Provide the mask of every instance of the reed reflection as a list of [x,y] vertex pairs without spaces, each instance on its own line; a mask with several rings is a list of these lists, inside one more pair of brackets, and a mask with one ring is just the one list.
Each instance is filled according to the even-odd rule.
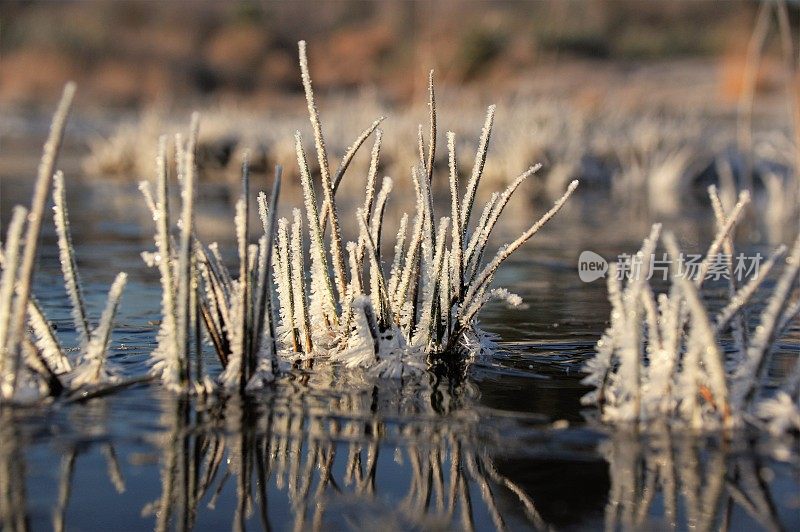
[[[675,432],[662,425],[645,437],[630,432],[618,431],[602,444],[600,450],[608,462],[611,486],[605,511],[605,529],[610,530],[630,530],[655,528],[709,530],[750,529],[779,530],[790,529],[797,525],[797,508],[784,508],[786,514],[781,516],[775,496],[787,497],[777,486],[775,467],[787,467],[796,494],[798,467],[797,455],[786,456],[787,448],[777,441],[758,441],[743,435],[733,440]],[[777,464],[770,454],[790,459],[789,463]],[[789,443],[796,449],[797,442]]]
[[[790,499],[797,489],[798,460],[795,440],[702,437],[658,427],[646,436],[619,430],[600,437],[597,446],[580,434],[587,429],[562,429],[501,419],[476,406],[478,398],[475,385],[445,376],[430,376],[431,382],[342,382],[334,375],[294,373],[260,396],[244,400],[237,396],[199,402],[157,392],[159,416],[146,441],[134,444],[116,431],[115,412],[104,399],[95,399],[66,412],[63,426],[46,425],[52,433],[41,439],[42,424],[33,428],[21,412],[0,409],[0,529],[18,531],[52,526],[54,530],[91,527],[98,508],[125,526],[158,530],[231,529],[339,530],[375,526],[392,529],[545,529],[576,526],[604,526],[609,530],[667,528],[783,530],[796,526],[797,516]],[[115,504],[86,507],[85,494],[97,495],[96,470],[105,471],[114,490],[107,495]],[[597,497],[599,504],[577,505],[561,485],[572,481],[585,499]],[[581,468],[591,467],[599,457],[607,462],[608,477],[581,473]],[[545,466],[556,458],[564,464],[554,478]],[[72,431],[51,447],[52,435],[67,427]],[[558,496],[572,506],[567,516],[560,513]],[[123,521],[131,508],[143,521]]]
[[236,492],[231,528],[243,531],[249,523],[267,530],[272,528],[273,514],[288,511],[295,530],[364,526],[375,520],[390,520],[402,528],[476,528],[476,522],[504,529],[506,522],[499,508],[498,497],[514,498],[531,524],[540,529],[546,527],[533,502],[518,485],[498,472],[485,447],[480,444],[482,428],[477,414],[460,408],[475,391],[467,385],[429,387],[426,394],[412,393],[402,383],[384,383],[380,386],[352,386],[352,392],[322,393],[320,384],[298,380],[278,389],[255,404],[234,398],[194,408],[185,402],[164,406],[163,421],[168,428],[156,441],[162,450],[162,497],[145,509],[154,515],[156,530],[194,528],[201,513],[218,505],[225,492]]

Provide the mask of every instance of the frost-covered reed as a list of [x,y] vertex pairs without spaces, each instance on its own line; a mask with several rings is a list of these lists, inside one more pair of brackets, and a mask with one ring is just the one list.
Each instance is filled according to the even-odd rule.
[[[583,381],[595,388],[583,398],[584,403],[597,405],[603,421],[615,424],[648,425],[666,420],[695,429],[729,427],[747,421],[759,423],[758,416],[765,418],[772,430],[800,429],[797,423],[800,410],[800,362],[773,399],[763,398],[771,355],[777,341],[800,310],[800,304],[795,296],[800,265],[800,235],[794,242],[755,329],[749,331],[747,315],[754,312],[748,305],[771,272],[783,258],[787,248],[780,246],[751,278],[738,287],[734,267],[733,230],[750,198],[749,194],[743,192],[731,211],[725,211],[713,185],[709,190],[717,221],[718,232],[696,270],[688,268],[674,236],[655,225],[639,252],[629,260],[629,275],[618,275],[613,264],[607,281],[612,308],[610,325],[597,345],[596,355],[586,365],[587,376]],[[700,291],[710,269],[722,266],[729,281],[728,302],[715,314],[706,305]],[[656,295],[649,281],[651,261],[660,240],[670,259],[671,283],[668,292]],[[719,339],[730,330],[734,349],[727,353]],[[718,261],[721,255],[731,257],[731,261]]]
[[[439,359],[474,355],[483,334],[477,326],[477,314],[489,299],[503,299],[519,305],[519,298],[501,289],[491,289],[492,278],[501,264],[556,214],[578,184],[574,182],[548,212],[518,239],[501,248],[491,260],[483,261],[491,233],[510,198],[522,182],[536,171],[536,166],[524,172],[501,193],[493,195],[477,223],[470,224],[477,190],[484,172],[494,117],[494,106],[489,107],[470,176],[462,196],[453,132],[447,134],[450,213],[436,221],[433,195],[437,141],[436,104],[432,72],[429,81],[429,119],[427,141],[420,125],[418,136],[418,160],[410,169],[416,200],[413,217],[403,213],[389,270],[384,270],[384,212],[394,181],[387,176],[375,192],[382,136],[377,120],[365,134],[375,133],[363,206],[354,212],[358,237],[343,245],[335,193],[339,181],[331,182],[326,144],[314,98],[304,44],[300,43],[300,60],[323,196],[320,208],[301,135],[296,133],[295,144],[303,191],[309,250],[308,267],[304,265],[300,217],[295,213],[291,240],[287,235],[289,220],[280,219],[274,266],[278,285],[278,352],[290,360],[310,364],[318,360],[328,360],[349,367],[364,367],[388,377],[397,377]],[[355,150],[367,138],[363,134],[354,146]]]
[[[197,172],[195,156],[198,123],[194,121],[187,145],[176,139],[176,164],[181,193],[181,221],[175,232],[170,226],[165,141],[160,142],[155,197],[148,183],[140,185],[156,225],[156,252],[143,254],[148,263],[160,269],[163,318],[153,359],[154,372],[173,390],[209,390],[216,384],[229,391],[259,388],[289,365],[309,367],[323,363],[366,369],[385,377],[400,377],[442,360],[458,360],[478,354],[492,345],[477,325],[478,312],[491,299],[501,299],[518,306],[520,297],[490,285],[499,266],[557,213],[578,185],[573,181],[554,206],[516,240],[500,248],[492,258],[485,258],[493,230],[513,194],[539,167],[529,168],[488,201],[479,220],[470,220],[484,170],[494,118],[494,106],[489,107],[470,176],[463,193],[459,185],[454,133],[447,134],[450,213],[436,221],[433,197],[437,124],[433,74],[429,80],[429,121],[427,142],[419,126],[418,160],[410,169],[416,200],[414,215],[403,214],[389,269],[384,267],[384,213],[395,181],[387,175],[377,187],[382,138],[379,117],[348,147],[336,172],[329,167],[329,155],[309,73],[304,42],[299,45],[302,78],[313,134],[318,177],[312,173],[300,131],[294,136],[304,210],[294,209],[292,219],[276,218],[281,169],[277,169],[269,205],[263,192],[257,196],[263,232],[256,243],[250,243],[249,212],[251,206],[248,163],[245,159],[242,172],[243,192],[236,206],[235,231],[239,259],[236,273],[227,270],[216,242],[206,246],[198,240],[193,227],[193,190]],[[352,213],[358,232],[355,241],[343,242],[342,217],[335,194],[355,153],[374,135],[363,205]],[[214,383],[202,363],[202,346],[196,341],[202,333],[213,347],[222,370]]]
[[239,272],[235,279],[224,263],[216,243],[205,246],[198,240],[194,227],[194,203],[197,169],[195,155],[200,116],[195,114],[192,119],[191,133],[186,143],[179,135],[175,140],[177,179],[180,190],[180,217],[174,226],[170,223],[169,184],[166,137],[160,140],[156,168],[155,196],[149,182],[141,182],[140,187],[156,225],[155,243],[156,251],[141,254],[148,264],[158,268],[161,277],[162,299],[161,304],[162,322],[157,336],[158,344],[152,354],[153,372],[168,389],[210,391],[214,386],[204,365],[200,335],[204,332],[217,354],[222,370],[220,381],[226,388],[244,388],[269,379],[277,370],[273,339],[272,297],[270,268],[274,219],[280,187],[280,166],[276,171],[271,203],[268,208],[264,193],[258,195],[259,211],[265,232],[256,245],[248,245],[249,170],[245,159],[242,169],[242,194],[236,206],[235,231],[239,254]]
[[[0,260],[2,271],[0,278],[0,400],[11,402],[35,401],[43,397],[72,393],[109,384],[118,385],[121,380],[108,365],[107,356],[112,326],[126,280],[124,272],[118,275],[110,290],[106,307],[96,327],[91,326],[83,296],[70,229],[63,173],[54,171],[75,89],[74,83],[65,87],[61,101],[55,114],[39,168],[30,211],[20,206],[14,208]],[[32,292],[35,261],[46,204],[52,188],[54,219],[64,283],[71,306],[71,313],[78,339],[78,355],[69,358]]]

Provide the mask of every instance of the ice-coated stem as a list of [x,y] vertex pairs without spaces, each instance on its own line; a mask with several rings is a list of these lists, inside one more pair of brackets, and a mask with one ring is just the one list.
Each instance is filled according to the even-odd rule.
[[310,252],[312,260],[312,281],[317,287],[322,289],[324,293],[314,295],[322,299],[322,306],[327,320],[336,323],[336,307],[334,294],[327,268],[327,261],[322,233],[319,222],[316,197],[308,168],[307,162],[299,131],[295,135],[295,144],[300,172],[307,218],[309,225],[310,242],[311,247]]
[[71,236],[67,207],[63,173],[59,171],[55,174],[53,195],[54,201],[54,219],[57,235],[60,262],[66,289],[72,308],[71,312],[81,348],[86,349],[91,329],[87,319],[80,280],[77,270],[74,249]]
[[330,174],[326,148],[318,113],[315,102],[311,80],[309,72],[305,41],[300,41],[298,45],[299,49],[301,74],[306,98],[309,115],[312,126],[320,170],[324,201],[328,211],[332,229],[331,242],[331,251],[336,289],[340,295],[344,295],[346,283],[342,250],[342,241],[341,234],[334,196],[334,190]]
[[21,206],[16,206],[13,210],[8,228],[4,252],[2,277],[0,277],[0,386],[4,387],[5,382],[10,363],[10,352],[6,347],[11,324],[13,298],[19,264],[19,254],[21,241],[27,210]]
[[469,179],[462,204],[461,219],[461,225],[465,238],[469,222],[475,196],[485,164],[496,107],[491,104],[487,109],[486,119],[481,133],[475,161],[471,175]]
[[192,113],[189,140],[182,158],[185,171],[182,180],[182,206],[178,263],[178,284],[176,341],[178,346],[179,371],[178,378],[178,384],[183,389],[188,383],[188,361],[191,340],[190,330],[191,326],[190,319],[191,314],[190,305],[192,281],[194,270],[194,266],[192,258],[195,190],[195,182],[197,170],[195,159],[198,133],[199,129],[199,113]]
[[275,169],[275,176],[267,218],[264,224],[264,228],[266,239],[264,243],[266,250],[263,263],[259,264],[259,289],[256,308],[258,314],[255,321],[256,325],[253,343],[256,353],[260,350],[265,323],[271,344],[271,359],[273,374],[277,372],[277,350],[275,337],[272,294],[272,256],[278,200],[280,192],[282,172],[282,167],[278,164]]
[[10,379],[9,385],[12,393],[15,387],[18,367],[20,344],[24,335],[28,303],[30,295],[41,225],[57,158],[61,147],[64,131],[76,88],[75,84],[71,82],[66,85],[51,124],[50,131],[40,162],[28,219],[22,257],[17,277],[16,296],[11,322],[5,345]]
[[[508,257],[541,229],[563,206],[566,201],[578,186],[578,181],[575,180],[571,182],[563,196],[555,202],[554,206],[546,213],[524,233],[514,241],[500,249],[494,258],[482,271],[477,277],[474,283],[470,285],[465,297],[465,301],[469,301],[478,296],[486,287],[499,267]],[[463,326],[467,324],[474,318],[474,313],[471,315],[464,315],[460,316],[460,320]]]

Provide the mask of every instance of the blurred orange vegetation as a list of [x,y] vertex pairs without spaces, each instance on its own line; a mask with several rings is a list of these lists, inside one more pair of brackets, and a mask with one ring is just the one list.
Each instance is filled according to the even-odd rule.
[[[429,68],[436,68],[438,81],[498,92],[548,82],[548,76],[589,73],[608,67],[700,60],[714,68],[707,74],[718,76],[718,97],[725,102],[735,101],[742,88],[746,45],[758,4],[751,1],[701,2],[680,1],[642,2],[631,0],[560,0],[537,2],[505,1],[322,1],[154,2],[34,1],[4,0],[0,6],[0,103],[31,105],[53,100],[66,79],[78,80],[85,101],[112,106],[137,106],[158,101],[234,97],[245,104],[263,103],[278,95],[296,94],[300,89],[296,60],[296,40],[308,40],[316,85],[322,90],[344,91],[377,85],[389,100],[404,102],[415,97]],[[781,62],[773,46],[768,48],[759,73],[759,88],[768,92],[781,84]],[[570,80],[582,105],[592,105],[598,100],[598,86],[582,86],[577,78]],[[796,3],[791,14],[795,29],[798,16]]]

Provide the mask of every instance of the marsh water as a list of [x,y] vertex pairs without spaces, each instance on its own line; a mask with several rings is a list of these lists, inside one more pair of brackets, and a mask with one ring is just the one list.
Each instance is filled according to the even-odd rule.
[[[800,529],[800,465],[796,439],[781,440],[746,431],[729,437],[685,434],[663,426],[645,434],[604,429],[578,401],[584,393],[580,369],[606,325],[609,310],[604,280],[582,283],[577,274],[577,256],[586,248],[612,260],[620,253],[634,253],[647,230],[646,216],[617,211],[602,192],[577,194],[572,204],[502,269],[496,282],[523,296],[527,306],[519,310],[492,305],[481,314],[482,327],[501,336],[497,357],[471,366],[432,373],[414,381],[380,381],[328,373],[291,373],[258,396],[201,402],[182,399],[144,383],[104,397],[37,407],[0,409],[0,520],[4,529],[127,530],[167,529],[434,529],[622,528],[661,529]],[[155,343],[160,294],[156,272],[146,267],[138,253],[152,247],[152,227],[133,183],[70,182],[68,198],[80,272],[92,315],[98,317],[108,287],[117,271],[128,271],[129,281],[115,329],[111,362],[124,377],[146,374],[148,355]],[[46,225],[34,290],[67,346],[75,343],[50,223]],[[231,250],[233,202],[224,187],[203,187],[198,226]],[[701,199],[690,197],[681,216],[666,220],[685,248],[698,252],[713,228]],[[14,203],[28,203],[29,183],[10,176],[2,184],[3,221]],[[521,201],[509,217],[507,238],[544,211],[544,203]],[[773,371],[779,374],[792,364],[800,345],[797,325],[780,345]]]

